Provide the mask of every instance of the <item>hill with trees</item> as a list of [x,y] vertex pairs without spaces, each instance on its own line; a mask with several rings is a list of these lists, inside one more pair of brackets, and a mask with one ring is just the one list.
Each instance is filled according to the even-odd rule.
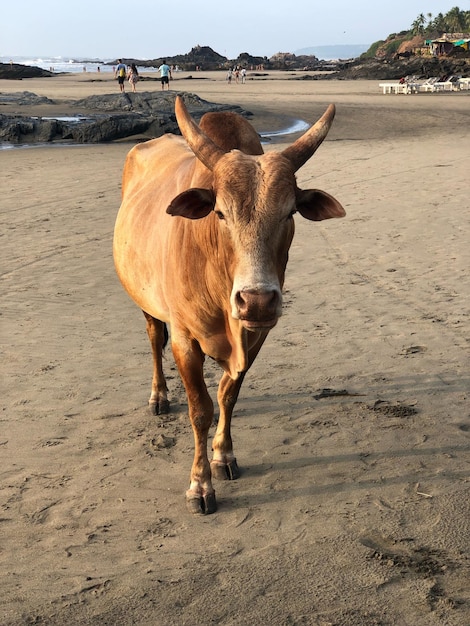
[[454,7],[446,14],[439,13],[437,16],[420,14],[413,22],[407,30],[391,34],[384,40],[380,40],[371,45],[369,49],[357,59],[342,66],[332,77],[347,79],[356,79],[360,78],[386,80],[397,79],[411,75],[423,77],[440,76],[455,74],[466,76],[470,75],[470,11],[461,11],[458,7]]
[[[372,45],[360,58],[389,58],[407,51],[417,50],[425,45],[425,41],[440,38],[445,34],[449,35],[454,34],[462,39],[469,37],[470,29],[470,11],[461,11],[457,6],[445,14],[439,13],[436,17],[430,13],[418,15],[408,29],[397,33],[390,34],[386,40],[379,40]],[[453,55],[465,56],[470,51],[466,48],[454,49]]]

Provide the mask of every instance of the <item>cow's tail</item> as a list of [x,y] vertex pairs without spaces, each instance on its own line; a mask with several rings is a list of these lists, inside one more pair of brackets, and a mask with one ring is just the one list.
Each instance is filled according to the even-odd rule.
[[169,338],[169,334],[167,324],[165,323],[163,324],[164,328],[164,338],[163,349],[165,349],[168,343]]

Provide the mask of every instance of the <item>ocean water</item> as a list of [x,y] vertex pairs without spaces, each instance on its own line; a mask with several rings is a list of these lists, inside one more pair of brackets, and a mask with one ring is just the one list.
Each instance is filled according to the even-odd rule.
[[292,124],[289,126],[280,130],[274,131],[268,131],[259,133],[262,139],[274,139],[277,137],[293,134],[293,133],[306,132],[310,126],[308,123],[303,120],[297,119],[298,120],[293,120]]
[[[66,57],[59,56],[55,57],[25,57],[21,56],[11,57],[0,56],[0,62],[8,64],[11,61],[22,65],[33,66],[43,69],[59,73],[65,72],[70,73],[96,72],[98,71],[112,73],[113,71],[113,65],[105,65],[105,63],[115,61],[115,59],[105,59],[89,60],[83,61]],[[147,72],[158,71],[153,68],[140,68],[138,65],[138,70]]]

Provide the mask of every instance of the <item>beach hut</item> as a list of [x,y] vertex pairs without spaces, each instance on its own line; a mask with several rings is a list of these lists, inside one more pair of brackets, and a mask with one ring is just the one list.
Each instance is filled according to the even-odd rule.
[[461,33],[457,34],[444,34],[439,38],[425,40],[426,45],[429,46],[430,51],[433,56],[439,56],[448,55],[452,53],[456,47],[461,48],[467,51],[469,50],[470,37],[466,34]]

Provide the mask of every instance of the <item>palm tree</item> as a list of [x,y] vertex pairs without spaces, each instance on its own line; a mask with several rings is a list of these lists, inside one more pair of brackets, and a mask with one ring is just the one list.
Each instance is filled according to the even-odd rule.
[[470,32],[470,11],[462,11],[457,7],[453,7],[448,13],[444,15],[440,12],[434,19],[431,13],[427,13],[426,17],[421,13],[413,22],[410,30],[413,35],[425,33],[431,35],[441,34],[445,32],[466,33]]
[[440,34],[446,31],[446,21],[444,15],[440,12],[434,19],[431,26],[434,33],[439,34]]
[[424,13],[421,13],[412,24],[412,33],[415,34],[422,34],[424,31],[424,27],[426,20],[423,14]]
[[450,31],[453,32],[463,32],[465,25],[463,17],[463,14],[458,7],[453,7],[446,15],[446,21]]

